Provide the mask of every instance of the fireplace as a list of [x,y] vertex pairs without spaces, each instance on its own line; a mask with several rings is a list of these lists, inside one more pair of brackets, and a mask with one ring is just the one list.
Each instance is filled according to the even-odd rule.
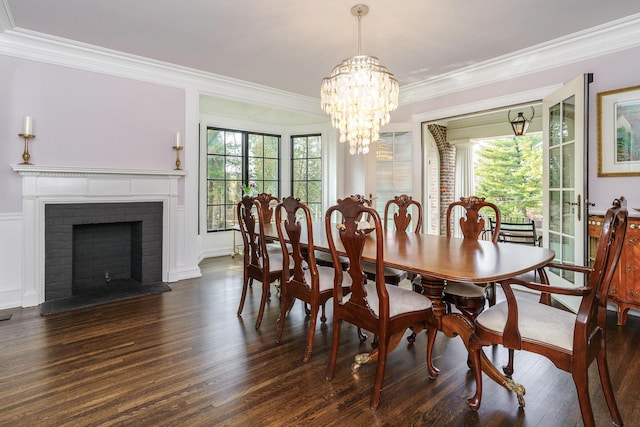
[[128,282],[130,286],[151,284],[162,281],[163,202],[132,202],[130,203],[105,203],[49,204],[45,205],[45,301],[74,297],[98,291],[108,294],[108,290],[116,283]]
[[[186,173],[181,170],[129,170],[27,165],[12,165],[13,169],[23,178],[23,286],[21,298],[22,308],[42,304],[53,298],[62,298],[73,293],[73,224],[67,224],[68,237],[54,236],[45,236],[45,211],[55,207],[76,206],[79,210],[100,207],[94,215],[108,213],[110,218],[98,218],[76,222],[78,227],[92,223],[106,228],[117,227],[105,234],[124,233],[132,237],[125,251],[138,252],[136,241],[139,227],[142,227],[142,235],[154,235],[156,240],[148,245],[158,250],[150,255],[145,250],[147,243],[142,244],[142,253],[139,264],[136,256],[129,257],[131,265],[123,268],[130,273],[131,279],[142,283],[159,280],[164,284],[184,278],[185,274],[180,268],[178,231],[181,212],[178,206],[178,182]],[[147,203],[163,207],[159,215],[160,231],[145,234],[146,220],[121,214],[132,206]],[[95,286],[105,285],[105,272],[109,271],[110,286],[114,287],[121,270],[115,267],[101,265],[96,268],[101,278],[91,278]],[[45,261],[46,256],[56,252],[67,254],[58,261]],[[46,248],[47,242],[58,242],[59,246],[54,248]],[[153,274],[141,266],[153,266]],[[197,277],[198,270],[191,273],[188,277]],[[61,216],[70,217],[71,213],[62,213]],[[90,234],[97,230],[88,229]],[[154,268],[159,265],[160,273]],[[122,227],[129,231],[123,232]]]

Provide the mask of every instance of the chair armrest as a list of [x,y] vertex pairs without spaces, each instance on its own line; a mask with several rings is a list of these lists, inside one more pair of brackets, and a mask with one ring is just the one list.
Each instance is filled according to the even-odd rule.
[[570,271],[578,272],[588,274],[594,271],[595,270],[591,267],[580,266],[574,265],[554,263],[550,263],[545,265],[545,268],[553,268]]
[[515,279],[509,279],[502,282],[497,282],[504,286],[505,285],[509,286],[515,284],[523,286],[530,289],[536,290],[542,292],[565,295],[578,296],[584,296],[589,294],[592,290],[592,288],[583,286],[579,287],[572,288],[555,286],[543,284],[532,282],[526,282],[521,280]]

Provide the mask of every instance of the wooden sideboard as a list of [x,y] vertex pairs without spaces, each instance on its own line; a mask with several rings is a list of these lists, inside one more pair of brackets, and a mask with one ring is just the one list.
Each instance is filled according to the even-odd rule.
[[[630,217],[624,246],[618,266],[609,291],[608,300],[617,306],[618,316],[618,325],[625,326],[629,308],[640,309],[640,218],[632,218]],[[603,216],[590,215],[588,223],[589,248],[590,256],[596,253],[596,248],[601,232]]]

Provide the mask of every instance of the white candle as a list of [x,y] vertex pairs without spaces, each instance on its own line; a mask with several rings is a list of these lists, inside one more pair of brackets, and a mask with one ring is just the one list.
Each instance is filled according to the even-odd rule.
[[180,136],[180,132],[177,132],[176,135],[175,146],[179,148],[181,145]]
[[33,133],[33,121],[31,117],[26,115],[23,119],[23,131],[22,133],[26,135],[32,135]]

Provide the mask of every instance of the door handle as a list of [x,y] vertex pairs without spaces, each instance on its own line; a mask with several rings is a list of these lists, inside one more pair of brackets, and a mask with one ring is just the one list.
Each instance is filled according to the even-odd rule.
[[579,193],[577,197],[577,202],[571,203],[573,202],[564,202],[567,204],[571,206],[577,206],[577,211],[578,221],[582,220],[581,219],[581,196]]

